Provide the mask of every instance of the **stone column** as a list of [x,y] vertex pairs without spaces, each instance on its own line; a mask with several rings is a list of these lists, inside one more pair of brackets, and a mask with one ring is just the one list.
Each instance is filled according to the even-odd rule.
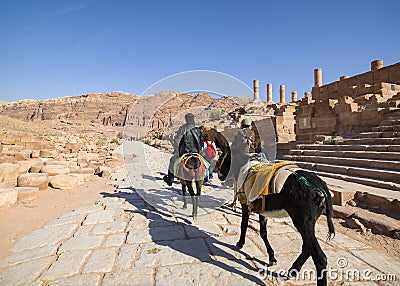
[[259,82],[258,80],[254,80],[253,83],[254,96],[254,100],[259,100]]
[[280,103],[284,103],[285,101],[285,85],[280,85]]
[[310,98],[310,92],[304,92],[304,98]]
[[271,103],[273,102],[272,95],[272,84],[267,84],[267,103]]
[[291,95],[292,93],[292,103],[296,102],[297,100],[297,92],[296,91],[292,91]]
[[371,64],[371,71],[381,69],[379,68],[383,68],[383,60],[374,60],[376,61],[372,61]]
[[323,86],[322,85],[322,69],[320,68],[316,68],[318,69],[314,69],[314,86],[317,87]]

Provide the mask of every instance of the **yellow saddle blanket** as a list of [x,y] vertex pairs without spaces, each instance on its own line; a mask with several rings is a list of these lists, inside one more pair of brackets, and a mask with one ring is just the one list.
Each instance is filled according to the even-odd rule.
[[269,189],[270,183],[276,171],[280,168],[287,165],[294,165],[293,162],[284,161],[274,164],[270,164],[261,162],[257,162],[253,164],[251,164],[247,170],[243,170],[240,172],[245,172],[245,178],[243,184],[239,185],[238,196],[239,202],[249,204],[261,197],[260,196],[269,194],[274,191]]

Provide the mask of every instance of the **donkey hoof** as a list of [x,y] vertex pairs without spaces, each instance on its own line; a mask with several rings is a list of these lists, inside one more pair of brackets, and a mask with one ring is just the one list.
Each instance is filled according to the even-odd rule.
[[236,247],[239,249],[242,249],[244,245],[244,243],[241,243],[240,241],[236,243]]
[[273,266],[277,264],[277,260],[275,259],[271,260],[270,260],[268,264],[268,266]]
[[300,271],[294,268],[292,268],[288,270],[288,272],[287,276],[291,278],[296,278],[298,276],[299,272]]

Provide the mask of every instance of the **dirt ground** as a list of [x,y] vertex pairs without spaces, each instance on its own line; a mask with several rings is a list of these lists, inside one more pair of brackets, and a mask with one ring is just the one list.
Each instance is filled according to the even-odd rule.
[[110,180],[94,176],[90,181],[72,190],[59,190],[50,188],[45,191],[40,191],[36,198],[28,199],[21,201],[10,207],[0,208],[0,261],[10,254],[10,250],[13,246],[20,238],[29,233],[44,226],[48,222],[57,218],[64,214],[80,207],[92,205],[103,196],[99,193],[105,192],[112,193],[115,188],[107,184]]

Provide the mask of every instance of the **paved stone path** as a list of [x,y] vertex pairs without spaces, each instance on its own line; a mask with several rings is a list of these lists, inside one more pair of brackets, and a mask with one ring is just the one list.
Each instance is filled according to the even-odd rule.
[[[0,285],[188,285],[293,285],[316,284],[312,279],[286,280],[279,272],[288,268],[300,252],[302,240],[288,219],[270,219],[268,228],[270,241],[276,253],[278,264],[258,273],[258,269],[266,269],[265,264],[268,260],[264,245],[257,231],[258,225],[256,216],[252,216],[247,241],[241,252],[233,247],[238,239],[240,214],[217,205],[232,196],[228,190],[221,188],[205,190],[206,199],[197,221],[193,221],[181,206],[180,196],[177,189],[165,185],[157,171],[167,168],[154,159],[161,155],[159,151],[139,143],[130,143],[125,146],[125,151],[137,155],[128,162],[129,180],[123,170],[113,175],[120,185],[117,193],[107,194],[94,205],[77,209],[64,215],[22,238],[12,249],[13,253],[0,263]],[[331,242],[324,242],[327,231],[325,219],[315,228],[321,244],[328,258],[332,285],[392,285],[400,283],[400,262],[340,233]],[[369,279],[382,278],[389,274],[395,274],[396,281],[366,281]],[[310,258],[303,267],[310,272],[302,272],[300,276],[305,276],[315,269]],[[357,269],[360,275],[357,279]]]

